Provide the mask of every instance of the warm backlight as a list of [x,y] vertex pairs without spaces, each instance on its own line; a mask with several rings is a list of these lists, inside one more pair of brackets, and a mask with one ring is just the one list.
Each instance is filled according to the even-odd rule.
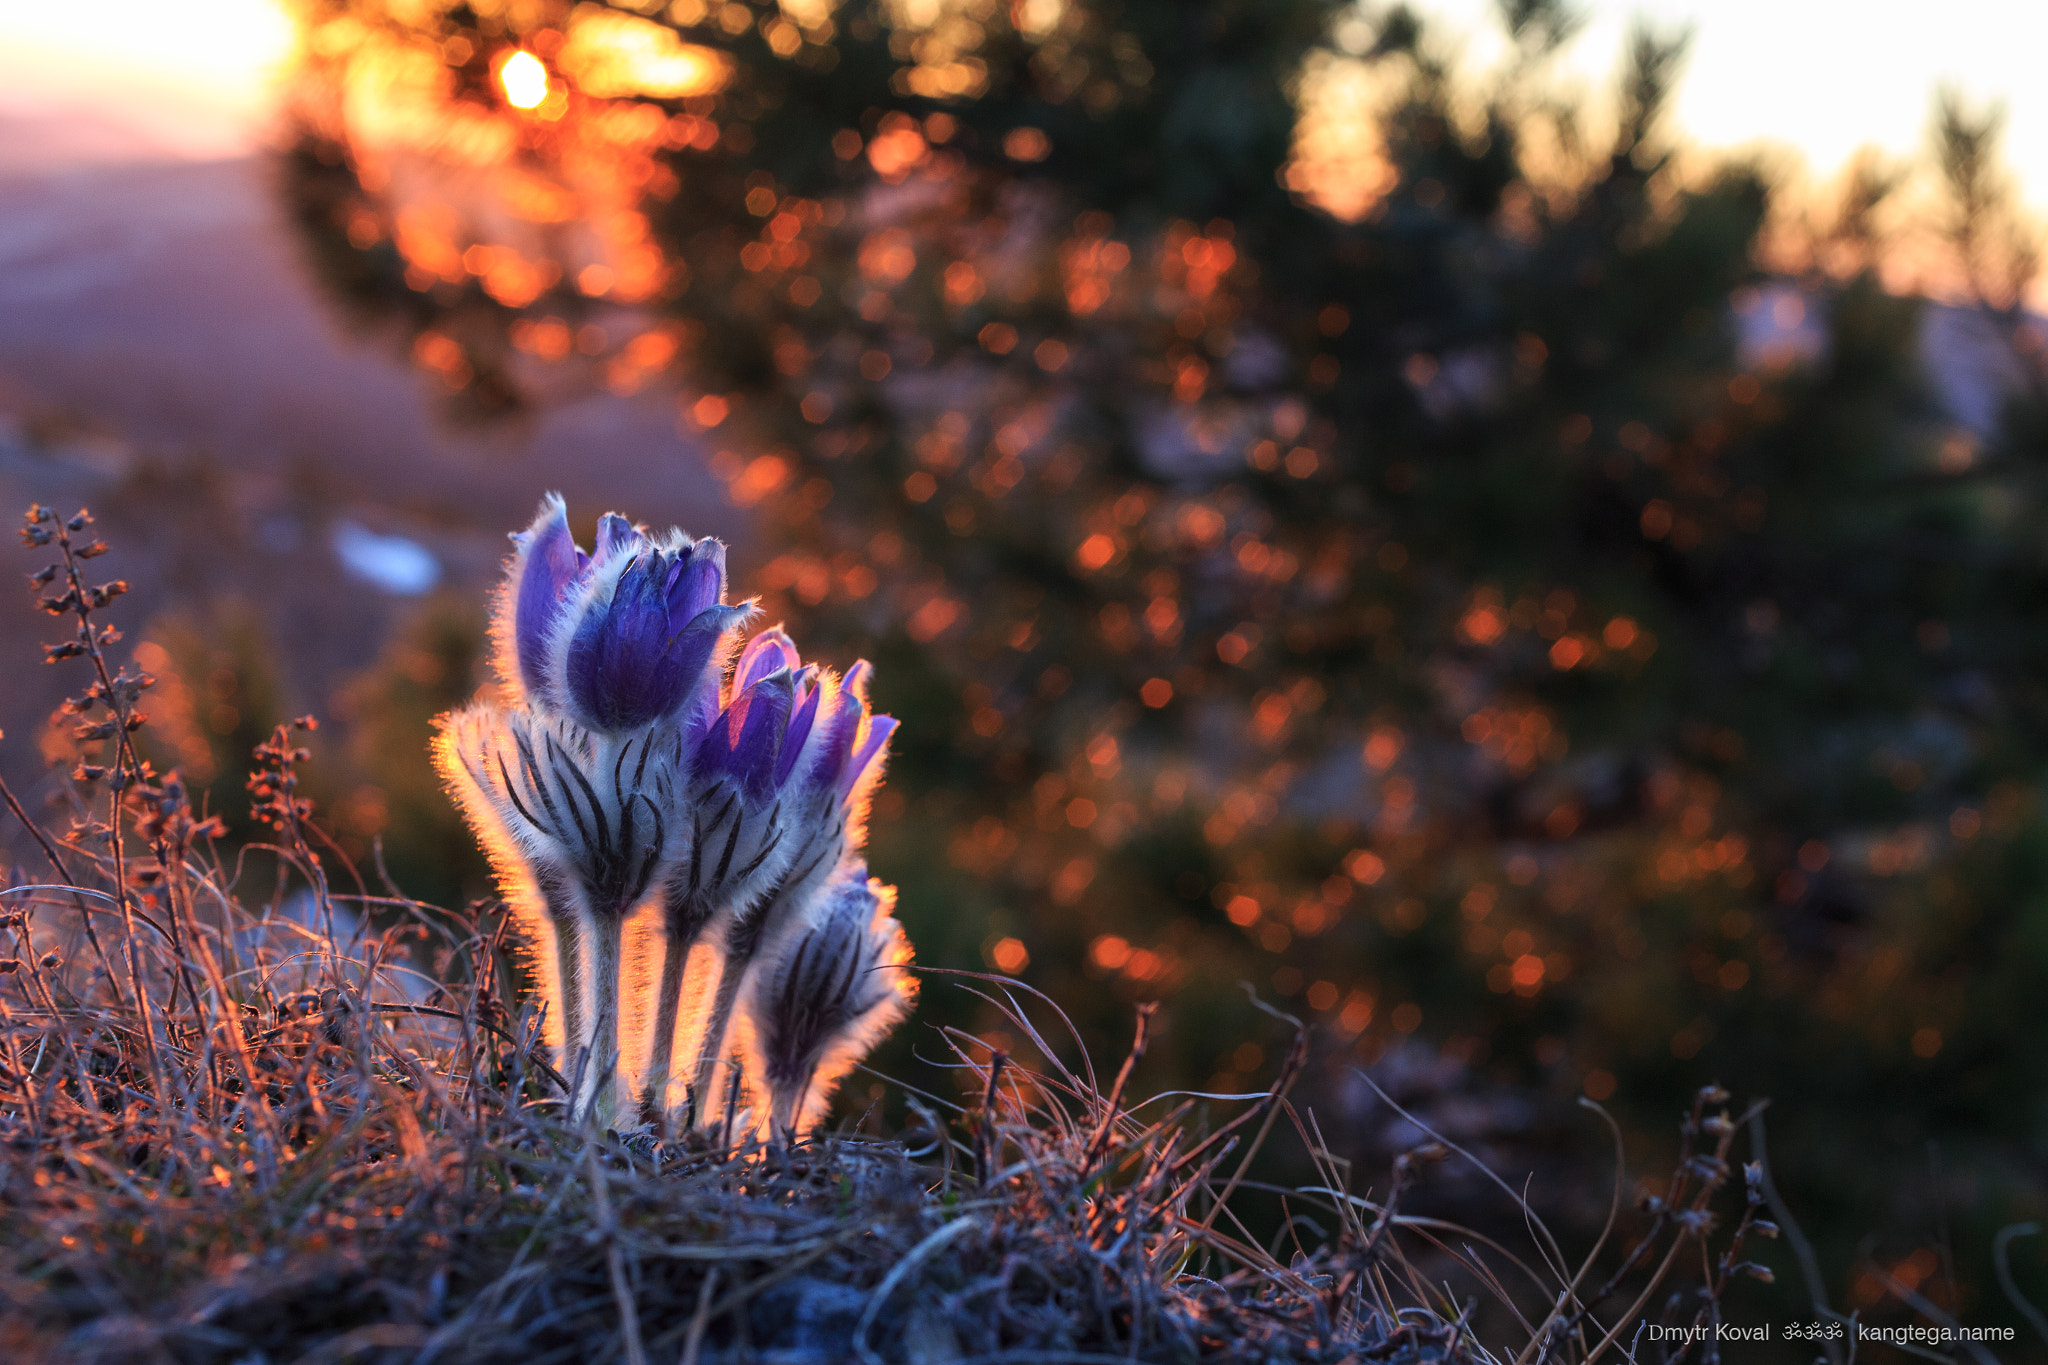
[[531,109],[540,105],[546,98],[548,91],[548,76],[545,68],[538,58],[524,50],[517,50],[505,61],[499,72],[499,80],[508,102],[516,108]]

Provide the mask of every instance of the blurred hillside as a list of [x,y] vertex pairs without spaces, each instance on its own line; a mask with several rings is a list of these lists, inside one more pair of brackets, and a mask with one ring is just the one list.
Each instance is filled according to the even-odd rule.
[[[140,620],[209,632],[220,618],[238,622],[277,688],[271,703],[214,736],[237,774],[252,740],[289,709],[335,714],[337,697],[423,611],[420,596],[438,589],[474,611],[503,554],[505,527],[527,518],[538,489],[559,486],[581,502],[640,506],[702,530],[735,534],[745,522],[726,502],[664,404],[589,397],[517,426],[450,430],[418,377],[404,362],[350,338],[323,307],[277,205],[267,162],[154,163],[146,136],[126,127],[65,128],[52,138],[41,123],[12,119],[0,139],[35,167],[0,171],[0,486],[15,503],[39,498],[93,504],[120,528]],[[63,693],[56,677],[28,670],[0,698],[0,731],[20,739],[0,754],[0,771],[17,789],[37,790],[47,779],[33,738]],[[404,537],[428,567],[395,581],[340,553],[368,532]],[[0,649],[27,659],[38,623],[26,613],[9,613],[0,632]],[[219,795],[230,800],[240,782],[230,774]],[[425,742],[422,715],[407,741]]]

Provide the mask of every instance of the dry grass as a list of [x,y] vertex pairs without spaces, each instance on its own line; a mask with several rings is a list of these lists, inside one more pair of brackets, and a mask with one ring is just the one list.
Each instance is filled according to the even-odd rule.
[[[1738,1226],[1708,1250],[1738,1125],[1703,1091],[1686,1122],[1684,1161],[1624,1247],[1619,1173],[1609,1231],[1588,1255],[1569,1260],[1512,1187],[1502,1197],[1530,1221],[1524,1252],[1398,1210],[1403,1189],[1433,1160],[1468,1159],[1440,1146],[1400,1160],[1379,1200],[1359,1195],[1313,1119],[1287,1099],[1309,1052],[1303,1032],[1268,1092],[1250,1097],[1129,1096],[1152,1016],[1143,1010],[1128,1057],[1105,1085],[1054,1004],[1000,977],[940,974],[989,1003],[1031,1055],[1012,1058],[965,1034],[947,1033],[962,1099],[909,1094],[918,1123],[892,1141],[862,1135],[863,1123],[786,1148],[700,1132],[673,1146],[572,1127],[532,1009],[521,1005],[497,906],[453,916],[392,895],[335,892],[294,773],[303,756],[283,728],[260,751],[256,795],[275,836],[222,862],[211,823],[195,819],[178,782],[143,765],[130,744],[146,679],[112,671],[99,612],[116,593],[83,583],[85,517],[62,522],[37,510],[28,538],[61,554],[44,606],[79,630],[56,654],[85,661],[92,683],[73,703],[81,758],[69,833],[52,836],[0,787],[48,871],[9,879],[0,979],[0,1355],[11,1361],[340,1362],[1083,1361],[1589,1361],[1626,1357],[1644,1320],[1712,1322],[1766,1194],[1757,1168]],[[1317,1177],[1282,1191],[1293,1214],[1266,1245],[1238,1221],[1257,1155],[1277,1138],[1302,1142]],[[1654,1298],[1695,1264],[1703,1282]]]

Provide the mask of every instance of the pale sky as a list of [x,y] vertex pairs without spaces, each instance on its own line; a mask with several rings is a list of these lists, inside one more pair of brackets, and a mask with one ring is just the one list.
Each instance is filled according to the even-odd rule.
[[272,73],[292,51],[292,25],[273,0],[0,0],[0,113],[78,112],[134,128],[152,145],[171,155],[215,157],[248,151],[262,135]]
[[[2007,108],[2005,160],[2035,211],[2048,210],[2048,88],[2041,71],[2048,54],[2048,0],[1634,0],[1577,0],[1575,7],[1589,21],[1561,58],[1565,68],[1591,91],[1612,91],[1630,30],[1638,18],[1662,33],[1691,26],[1694,38],[1677,87],[1672,130],[1688,142],[1711,149],[1740,149],[1767,143],[1796,152],[1816,179],[1832,179],[1861,147],[1872,146],[1894,159],[1925,157],[1936,88],[1945,83],[1960,89],[1974,108],[1996,100]],[[1415,0],[1415,9],[1463,39],[1465,53],[1482,59],[1494,51],[1493,0]]]
[[[1923,152],[1936,83],[1951,81],[1975,100],[2003,99],[2009,111],[2007,158],[2036,209],[2048,208],[2048,84],[2040,75],[2048,49],[2048,0],[1674,0],[1578,0],[1591,22],[1564,59],[1591,89],[1608,90],[1629,23],[1637,15],[1663,26],[1692,23],[1698,32],[1678,93],[1675,131],[1706,147],[1739,147],[1766,140],[1797,150],[1816,177],[1830,177],[1863,144],[1903,157]],[[274,0],[0,0],[0,111],[71,109],[141,126],[158,146],[190,156],[224,155],[248,148],[261,136],[271,74],[291,50],[291,26]],[[1416,8],[1467,34],[1482,34],[1493,0],[1416,0]],[[1468,40],[1474,57],[1485,55],[1486,39]]]

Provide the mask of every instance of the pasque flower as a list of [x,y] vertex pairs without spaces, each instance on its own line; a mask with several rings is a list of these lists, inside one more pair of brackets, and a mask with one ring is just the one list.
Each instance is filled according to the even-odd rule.
[[660,878],[684,773],[675,756],[675,723],[694,706],[713,710],[733,634],[753,608],[726,604],[723,545],[671,532],[658,539],[614,513],[600,518],[594,556],[575,545],[561,497],[550,494],[516,544],[494,616],[497,666],[514,706],[479,705],[445,719],[437,746],[441,769],[492,855],[510,899],[532,923],[548,979],[563,1068],[573,1079],[572,1113],[612,1112],[619,1080],[620,972],[625,921]]
[[788,918],[778,907],[804,903],[860,842],[866,804],[895,720],[871,714],[865,694],[870,665],[858,662],[843,683],[828,670],[804,665],[792,640],[779,626],[756,635],[739,660],[725,706],[705,726],[685,725],[678,741],[690,774],[690,824],[677,827],[664,898],[665,952],[647,1078],[647,1095],[657,1106],[665,1101],[686,958],[711,929],[723,928],[710,1007],[690,1079],[698,1119],[708,1119],[718,1099],[717,1072],[742,975],[769,925]]
[[500,599],[496,625],[500,674],[531,707],[561,712],[591,731],[623,732],[674,719],[692,708],[714,709],[730,633],[752,616],[753,606],[725,604],[725,546],[714,539],[692,540],[676,531],[657,539],[613,513],[601,518],[594,557],[575,545],[560,496],[548,495],[529,530],[515,537],[517,552]]
[[618,1081],[619,979],[624,920],[654,886],[666,855],[678,781],[667,748],[652,729],[620,735],[584,729],[569,719],[544,712],[479,704],[442,718],[435,742],[437,764],[486,848],[514,910],[526,921],[540,958],[551,1008],[548,1034],[559,1034],[558,1056],[572,1083],[572,1114],[579,1118],[594,1106],[609,1118]]
[[868,877],[865,863],[855,858],[843,866],[812,903],[800,928],[771,947],[748,978],[744,995],[748,1042],[744,1060],[751,1089],[767,1110],[756,1115],[771,1136],[787,1136],[806,1129],[821,1116],[837,1083],[908,1011],[916,995],[916,981],[906,969],[912,955],[900,924],[893,918],[894,890]]
[[[752,604],[727,604],[724,545],[673,531],[658,537],[612,513],[600,519],[593,552],[576,546],[561,498],[550,494],[516,544],[493,614],[494,655],[504,696],[442,717],[434,747],[439,768],[482,841],[540,959],[550,1035],[572,1084],[571,1116],[610,1120],[636,1088],[654,1115],[665,1113],[691,949],[709,942],[709,976],[689,997],[700,1003],[683,1034],[699,1040],[685,1096],[697,1120],[717,1109],[716,1076],[737,1004],[750,998],[748,1036],[778,1040],[762,1061],[733,1074],[751,1080],[756,1121],[771,1108],[786,1131],[820,1108],[834,1078],[908,1007],[907,946],[859,857],[867,804],[896,721],[870,712],[865,661],[843,678],[803,659],[780,627],[760,632],[725,673]],[[646,903],[654,907],[665,949],[656,993],[621,998],[625,923]],[[639,1076],[626,1075],[618,1052],[624,1016],[638,1034],[651,1015],[651,1048]],[[893,974],[879,995],[867,981],[885,962]]]

